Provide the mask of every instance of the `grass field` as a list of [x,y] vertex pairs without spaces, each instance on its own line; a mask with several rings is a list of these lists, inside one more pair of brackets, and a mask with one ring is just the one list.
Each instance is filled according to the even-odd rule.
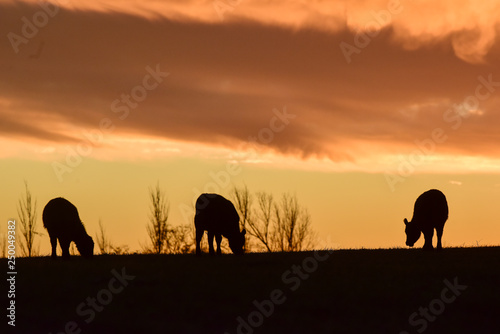
[[[16,327],[9,330],[16,333],[281,333],[500,333],[500,247],[446,249],[441,252],[426,252],[416,249],[318,251],[314,252],[232,255],[217,257],[186,255],[147,255],[97,256],[91,260],[75,257],[68,261],[45,258],[21,258],[16,260]],[[1,259],[2,267],[7,268],[6,260]]]

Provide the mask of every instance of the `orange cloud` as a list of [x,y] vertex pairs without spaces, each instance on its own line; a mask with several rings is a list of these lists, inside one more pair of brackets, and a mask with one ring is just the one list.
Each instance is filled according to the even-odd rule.
[[[203,1],[199,0],[183,1],[169,1],[103,0],[78,2],[66,0],[54,0],[50,2],[62,8],[77,10],[96,11],[106,13],[123,13],[142,16],[156,20],[162,17],[174,20],[204,22],[216,24],[249,21],[295,29],[312,28],[335,33],[347,27],[354,32],[363,32],[391,28],[397,40],[410,48],[421,47],[450,37],[456,56],[466,61],[475,63],[483,61],[498,37],[500,17],[500,2],[496,1],[448,0],[435,1],[429,0],[419,1],[397,0],[339,1],[333,3],[329,1],[275,1],[271,3],[267,1],[233,1],[225,0]],[[37,0],[23,1],[28,4],[37,4]],[[12,3],[4,0],[0,3]]]
[[[221,22],[210,1],[189,9],[183,2],[158,3],[145,1],[133,6],[127,1],[120,2],[120,8],[110,7],[110,2],[101,1],[65,4],[27,43],[20,43],[17,54],[7,38],[0,42],[0,65],[3,73],[0,79],[0,126],[3,137],[35,139],[61,144],[78,142],[89,130],[112,127],[101,145],[126,149],[120,137],[159,138],[167,141],[195,143],[237,150],[261,133],[260,149],[307,159],[327,159],[336,163],[358,163],[366,165],[375,159],[389,161],[391,156],[413,152],[417,143],[431,138],[434,130],[439,127],[447,137],[431,154],[440,156],[475,155],[494,157],[498,154],[499,95],[500,69],[497,63],[476,63],[481,58],[491,59],[499,54],[494,19],[490,14],[495,4],[473,12],[478,21],[479,39],[465,38],[470,30],[464,21],[465,10],[451,8],[451,2],[428,3],[428,7],[403,2],[388,23],[370,39],[370,43],[352,56],[352,62],[348,64],[339,46],[343,42],[354,44],[359,28],[381,10],[389,10],[386,2],[362,2],[350,7],[342,3],[333,9],[322,2],[296,2],[264,13],[265,7],[259,2],[243,2],[225,15]],[[0,25],[2,31],[22,34],[23,17],[31,18],[41,9],[38,4],[13,5],[2,0],[0,7],[5,16]],[[285,108],[294,116],[282,131],[281,124],[271,123],[276,110]],[[158,65],[161,72],[170,73],[153,89],[146,89],[154,83],[144,78]],[[477,48],[459,47],[477,40]],[[428,25],[422,24],[422,16],[429,19]]]

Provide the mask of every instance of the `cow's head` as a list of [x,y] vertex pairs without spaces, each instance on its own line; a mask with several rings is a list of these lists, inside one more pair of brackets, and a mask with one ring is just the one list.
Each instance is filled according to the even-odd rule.
[[84,235],[78,242],[75,242],[78,250],[79,252],[83,257],[90,258],[93,256],[94,243],[92,238],[88,235]]
[[414,223],[410,222],[409,223],[405,217],[404,222],[405,226],[405,232],[407,237],[406,241],[406,245],[410,247],[414,247],[413,246],[418,239],[419,239],[421,235],[421,231],[419,227]]
[[234,254],[239,255],[243,254],[244,250],[243,248],[245,244],[245,238],[246,230],[244,229],[239,233],[238,233],[231,238],[227,239],[229,240],[229,246],[233,253]]

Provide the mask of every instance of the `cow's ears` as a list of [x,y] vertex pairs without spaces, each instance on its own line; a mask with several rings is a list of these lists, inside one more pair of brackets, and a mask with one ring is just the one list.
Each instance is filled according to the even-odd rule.
[[408,223],[407,219],[405,217],[404,222],[404,224],[407,225]]
[[241,233],[243,236],[246,234],[246,229],[243,229]]

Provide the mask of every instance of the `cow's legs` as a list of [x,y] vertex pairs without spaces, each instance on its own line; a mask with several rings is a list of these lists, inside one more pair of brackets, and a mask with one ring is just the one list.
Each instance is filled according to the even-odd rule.
[[201,240],[203,236],[204,230],[200,229],[196,229],[196,255],[201,255],[201,245],[200,247]]
[[57,237],[54,235],[50,235],[50,233],[49,232],[50,238],[50,240],[52,251],[51,257],[55,259],[56,257],[57,259],[57,254],[56,250],[57,246]]
[[425,242],[423,248],[425,250],[431,250],[433,249],[432,240],[434,232],[434,228],[430,228],[423,231]]
[[69,249],[71,241],[72,240],[70,240],[63,238],[59,238],[59,242],[62,250],[62,258],[65,259],[69,259],[70,257]]
[[214,232],[208,231],[208,236],[209,250],[209,254],[211,255],[215,255],[213,243],[214,236]]
[[443,232],[443,227],[438,227],[436,228],[437,242],[437,250],[441,250],[442,249],[442,245],[441,241]]
[[221,255],[221,247],[222,235],[220,234],[216,234],[215,237],[216,242],[217,246],[217,255]]

